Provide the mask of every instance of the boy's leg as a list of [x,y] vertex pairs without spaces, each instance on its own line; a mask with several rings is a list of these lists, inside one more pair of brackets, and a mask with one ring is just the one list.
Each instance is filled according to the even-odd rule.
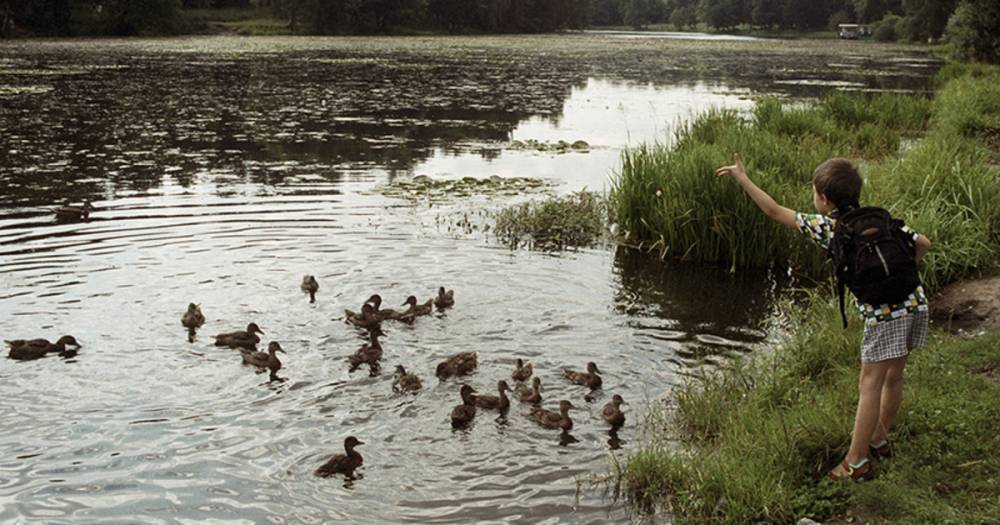
[[857,464],[867,457],[870,440],[879,422],[880,408],[883,384],[889,365],[889,361],[862,363],[859,381],[859,397],[850,450],[845,458],[849,464]]
[[908,355],[885,361],[887,368],[882,388],[878,424],[871,438],[871,443],[879,443],[886,439],[888,432],[892,427],[896,415],[903,399],[903,374]]

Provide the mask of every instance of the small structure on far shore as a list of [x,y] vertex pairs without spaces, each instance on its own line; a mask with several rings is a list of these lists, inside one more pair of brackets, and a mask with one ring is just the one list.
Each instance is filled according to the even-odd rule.
[[870,25],[860,24],[838,24],[839,32],[839,38],[844,39],[858,39],[858,38],[872,35],[872,30]]

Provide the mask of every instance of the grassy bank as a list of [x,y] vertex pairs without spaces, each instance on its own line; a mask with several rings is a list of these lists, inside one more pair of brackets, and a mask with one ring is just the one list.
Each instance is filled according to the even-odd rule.
[[631,244],[694,261],[730,264],[733,269],[766,266],[775,261],[786,261],[802,275],[819,278],[825,276],[824,254],[789,230],[770,222],[731,180],[714,178],[714,168],[731,162],[733,152],[740,151],[754,180],[781,203],[801,211],[812,212],[810,183],[812,170],[826,159],[840,155],[858,160],[866,180],[862,202],[877,202],[938,243],[925,264],[924,280],[932,290],[956,279],[997,267],[1000,250],[1000,180],[995,149],[1000,111],[999,70],[979,68],[979,75],[954,71],[935,98],[889,94],[868,97],[837,93],[807,107],[786,107],[776,99],[759,100],[751,116],[728,111],[709,111],[679,129],[669,145],[645,145],[624,152],[620,174],[614,179],[611,194],[612,215]]
[[[877,523],[987,523],[1000,514],[1000,460],[995,456],[1000,442],[993,428],[1000,415],[1000,332],[962,341],[935,335],[927,348],[914,352],[908,367],[905,399],[891,437],[897,445],[897,458],[876,464],[877,479],[865,484],[831,484],[821,478],[847,451],[857,395],[859,324],[844,331],[832,296],[816,291],[791,311],[792,336],[772,352],[709,373],[675,392],[673,403],[659,411],[651,443],[629,458],[618,473],[619,493],[639,512],[671,512],[674,523],[793,523],[801,517],[841,520],[846,512],[858,513]],[[940,91],[931,101],[889,96],[861,99],[837,95],[809,108],[783,108],[775,101],[763,101],[751,117],[718,112],[704,115],[678,133],[674,145],[639,148],[625,154],[623,171],[611,196],[615,213],[632,240],[695,260],[725,260],[737,268],[788,259],[799,269],[822,275],[821,252],[795,236],[770,225],[731,181],[714,179],[710,169],[727,161],[732,151],[741,150],[753,177],[780,200],[799,209],[810,210],[809,174],[821,160],[838,154],[859,158],[867,181],[864,199],[885,205],[936,242],[922,273],[930,289],[996,266],[1000,248],[1000,189],[998,143],[1000,132],[1000,75],[997,68],[957,66],[945,68]],[[921,136],[900,150],[900,137]]]

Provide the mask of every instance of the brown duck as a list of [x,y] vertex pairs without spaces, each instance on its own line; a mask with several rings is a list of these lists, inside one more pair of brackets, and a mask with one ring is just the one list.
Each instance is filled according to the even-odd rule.
[[370,332],[370,342],[359,348],[354,354],[349,357],[350,367],[350,372],[354,371],[363,364],[367,364],[371,373],[376,373],[383,354],[383,350],[377,338],[383,333],[377,329]]
[[620,404],[627,404],[620,395],[615,394],[610,402],[605,405],[602,410],[602,418],[613,427],[616,428],[623,426],[626,418],[620,408]]
[[270,369],[270,377],[272,380],[277,379],[277,372],[281,369],[282,365],[275,352],[287,353],[281,347],[278,342],[273,341],[268,344],[268,353],[262,352],[252,351],[242,348],[240,349],[242,356],[243,363],[255,366],[261,369]]
[[365,303],[362,307],[361,313],[357,313],[350,310],[345,310],[346,321],[351,324],[358,327],[371,329],[379,327],[380,320],[376,314],[375,306]]
[[533,366],[531,363],[525,364],[519,357],[516,361],[516,367],[512,374],[512,379],[519,382],[525,381],[531,377],[533,373]]
[[[65,335],[60,338],[54,344],[45,339],[19,340],[4,341],[10,348],[8,355],[9,359],[20,360],[31,360],[43,357],[48,353],[55,352],[68,357],[81,347],[74,337],[69,335]],[[68,345],[74,348],[72,350],[67,350]]]
[[602,383],[602,378],[598,375],[600,372],[597,366],[594,362],[587,362],[587,372],[576,372],[566,369],[564,371],[564,376],[572,382],[581,385],[586,386],[592,389],[597,389],[601,387]]
[[573,421],[568,415],[569,410],[575,408],[567,399],[560,401],[560,412],[555,412],[537,407],[533,407],[530,413],[530,418],[546,428],[560,428],[565,431],[571,430],[573,426]]
[[520,401],[538,405],[542,400],[541,393],[540,395],[541,385],[540,378],[534,377],[532,380],[532,385],[530,388],[523,384],[517,384],[516,393]]
[[415,374],[407,373],[402,365],[397,365],[395,371],[395,378],[393,386],[394,391],[401,392],[416,392],[422,388],[421,380]]
[[474,419],[476,412],[476,401],[475,390],[468,385],[462,385],[460,392],[463,402],[454,408],[451,415],[452,426],[458,428],[466,425]]
[[428,315],[432,312],[433,306],[433,299],[429,299],[425,304],[418,304],[416,297],[411,295],[407,299],[403,304],[403,306],[409,305],[408,309],[398,313],[395,318],[400,319],[405,319],[419,316]]
[[452,357],[446,361],[437,365],[436,372],[437,377],[443,380],[453,376],[460,376],[468,374],[477,367],[478,355],[476,352],[463,352]]
[[344,446],[346,454],[336,454],[329,460],[315,471],[315,475],[321,477],[328,477],[337,474],[343,474],[348,477],[353,477],[354,471],[363,464],[363,459],[361,455],[353,449],[359,445],[365,444],[353,436],[348,436],[344,442]]
[[89,219],[89,214],[95,209],[86,198],[81,206],[76,206],[67,201],[65,205],[60,207],[52,208],[52,210],[55,214],[58,221],[85,221]]
[[441,309],[450,307],[454,305],[454,290],[448,290],[446,291],[444,287],[440,287],[438,291],[438,295],[433,301],[435,306]]
[[319,287],[318,283],[316,279],[313,275],[305,275],[300,286],[302,291],[309,294],[310,298],[310,303],[315,303],[315,297]]
[[509,399],[505,393],[511,391],[506,381],[502,380],[497,383],[498,396],[484,395],[479,395],[475,397],[475,405],[480,408],[489,409],[496,409],[503,412],[509,409],[510,403]]
[[187,310],[182,316],[181,321],[182,326],[192,329],[198,328],[204,324],[205,318],[200,308],[200,306],[194,303],[190,303]]
[[400,312],[390,308],[381,309],[382,299],[379,294],[374,294],[364,303],[373,305],[375,317],[379,320],[396,319],[400,318]]
[[245,331],[240,331],[220,334],[215,336],[215,346],[227,346],[231,348],[241,348],[249,350],[255,350],[260,338],[255,334],[265,334],[255,323],[249,323]]

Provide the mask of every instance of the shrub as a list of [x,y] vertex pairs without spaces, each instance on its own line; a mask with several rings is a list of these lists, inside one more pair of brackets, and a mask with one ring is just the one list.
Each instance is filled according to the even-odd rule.
[[903,19],[897,15],[890,14],[885,16],[882,20],[877,23],[873,33],[873,38],[878,41],[886,42],[890,41],[894,41],[898,39],[897,26]]

